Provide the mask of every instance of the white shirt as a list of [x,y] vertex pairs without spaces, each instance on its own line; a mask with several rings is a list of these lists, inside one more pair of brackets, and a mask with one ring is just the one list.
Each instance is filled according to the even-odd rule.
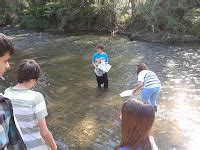
[[144,84],[144,88],[152,88],[161,86],[160,81],[157,76],[153,71],[147,70],[142,70],[138,75],[138,82],[143,82]]

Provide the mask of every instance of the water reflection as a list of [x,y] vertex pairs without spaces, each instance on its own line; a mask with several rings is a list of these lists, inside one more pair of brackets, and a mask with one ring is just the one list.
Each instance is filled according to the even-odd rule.
[[[34,58],[40,63],[43,71],[42,77],[36,89],[44,94],[47,99],[49,114],[47,120],[50,128],[56,136],[62,138],[73,149],[96,149],[98,150],[111,149],[119,142],[120,125],[119,114],[122,103],[129,98],[120,98],[118,94],[124,90],[132,88],[136,82],[136,64],[142,62],[149,64],[151,70],[155,71],[158,75],[162,82],[162,90],[158,102],[158,111],[154,130],[156,142],[160,150],[168,150],[174,148],[182,150],[197,150],[198,139],[200,138],[200,129],[199,125],[200,121],[200,62],[200,49],[199,45],[189,45],[171,46],[135,41],[131,42],[127,39],[121,37],[111,38],[108,36],[95,36],[91,35],[79,36],[72,36],[31,33],[26,34],[22,32],[22,35],[13,35],[17,49],[20,49],[15,58],[15,62],[23,58]],[[108,91],[96,88],[96,82],[91,65],[91,57],[95,51],[94,47],[100,43],[107,45],[106,51],[110,58],[110,64],[113,66],[109,73],[109,87]],[[13,78],[12,73],[8,77]]]
[[177,125],[182,129],[183,136],[189,137],[188,144],[188,149],[191,150],[196,150],[198,149],[197,142],[199,142],[200,136],[200,130],[199,123],[200,123],[199,119],[200,115],[198,109],[199,108],[196,108],[192,105],[190,105],[191,99],[186,93],[182,92],[183,93],[177,93],[174,97],[176,105],[176,106],[173,110],[172,108],[172,113],[175,114],[171,116],[173,119],[177,121]]

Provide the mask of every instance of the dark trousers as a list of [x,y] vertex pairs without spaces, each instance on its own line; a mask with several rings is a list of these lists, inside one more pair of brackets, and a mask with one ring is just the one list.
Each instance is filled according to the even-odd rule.
[[104,73],[103,76],[97,76],[96,74],[96,78],[98,86],[99,87],[101,87],[101,84],[104,84],[104,88],[108,88],[108,80],[107,73]]

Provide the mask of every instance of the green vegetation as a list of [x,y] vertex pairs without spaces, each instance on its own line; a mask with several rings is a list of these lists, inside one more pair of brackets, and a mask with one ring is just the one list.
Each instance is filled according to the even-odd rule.
[[140,1],[134,0],[67,0],[53,0],[49,1],[41,0],[15,0],[14,3],[10,0],[0,0],[1,5],[0,8],[0,26],[10,25],[14,25],[18,24],[21,28],[27,28],[43,30],[48,29],[54,29],[67,32],[90,31],[102,31],[111,32],[117,28],[120,32],[127,32],[136,34],[139,33],[160,33],[183,34],[200,35],[200,2],[197,0],[141,0]]
[[0,26],[2,26],[6,25],[6,15],[1,9],[0,14]]

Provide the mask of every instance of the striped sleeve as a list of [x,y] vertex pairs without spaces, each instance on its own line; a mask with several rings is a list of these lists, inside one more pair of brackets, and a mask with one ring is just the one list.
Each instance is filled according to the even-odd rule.
[[42,94],[40,93],[39,92],[34,101],[33,109],[35,113],[35,118],[38,120],[46,117],[48,114],[46,107],[45,99],[44,98]]

